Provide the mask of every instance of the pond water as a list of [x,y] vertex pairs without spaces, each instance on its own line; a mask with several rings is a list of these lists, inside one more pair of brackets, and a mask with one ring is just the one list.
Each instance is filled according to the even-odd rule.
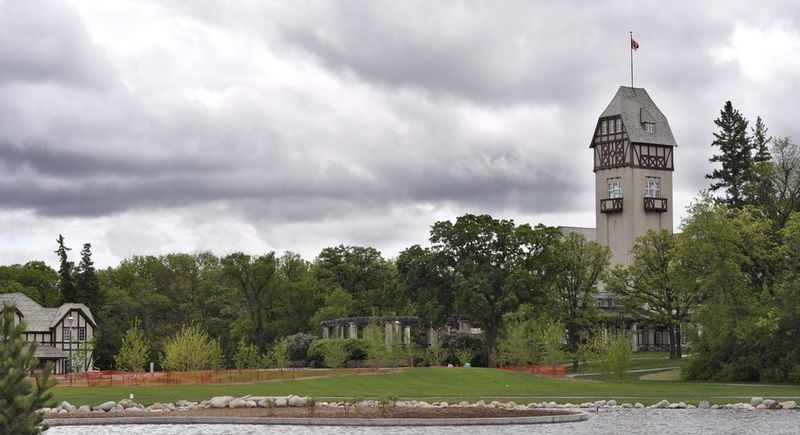
[[592,413],[587,421],[572,423],[537,425],[502,426],[414,427],[359,427],[303,426],[237,425],[139,425],[54,427],[45,433],[49,435],[71,435],[75,434],[106,435],[138,434],[159,435],[185,434],[189,435],[224,434],[267,434],[282,435],[298,433],[317,435],[330,435],[353,434],[359,435],[460,434],[505,435],[520,433],[547,434],[754,434],[762,435],[800,434],[800,411],[693,410],[624,410],[603,411],[597,414]]

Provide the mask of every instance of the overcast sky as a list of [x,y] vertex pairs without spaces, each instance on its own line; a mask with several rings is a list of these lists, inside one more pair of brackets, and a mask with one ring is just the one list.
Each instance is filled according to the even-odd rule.
[[80,1],[0,0],[0,265],[40,259],[55,265],[55,238],[63,233],[76,261],[82,244],[90,241],[98,267],[112,266],[129,256],[210,250],[221,255],[240,250],[251,253],[293,250],[312,260],[323,247],[341,244],[375,246],[389,259],[411,244],[426,242],[430,224],[466,213],[484,213],[529,224],[594,226],[592,155],[588,146],[596,120],[621,85],[630,85],[629,30],[641,46],[635,54],[635,85],[645,88],[669,120],[677,142],[674,203],[676,227],[690,201],[706,186],[714,119],[727,99],[752,121],[760,114],[772,135],[800,137],[796,100],[800,94],[800,2],[528,1],[181,1]]

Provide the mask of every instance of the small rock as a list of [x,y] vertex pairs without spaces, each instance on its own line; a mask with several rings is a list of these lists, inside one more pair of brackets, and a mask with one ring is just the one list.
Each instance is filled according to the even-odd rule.
[[119,402],[119,405],[123,407],[123,409],[128,409],[135,406],[135,404],[132,400],[128,399],[124,399]]
[[105,412],[109,412],[117,406],[116,402],[112,401],[107,401],[109,402],[105,402],[98,406],[98,410],[99,409]]
[[286,397],[279,397],[275,399],[275,406],[278,407],[287,407],[288,405],[288,401]]
[[782,409],[796,409],[797,407],[797,405],[795,401],[788,400],[790,401],[781,402],[781,405]]
[[710,408],[710,404],[708,401],[704,400],[702,401],[700,401],[698,405],[698,408],[703,409],[708,409]]
[[768,409],[767,405],[763,403],[756,405],[756,409]]
[[90,406],[86,405],[83,405],[78,408],[77,409],[75,412],[80,413],[87,413],[91,412],[91,410]]
[[458,404],[459,407],[469,407],[470,405],[467,401],[463,401]]
[[62,401],[61,405],[61,408],[67,410],[68,412],[75,411],[77,408],[73,405],[66,401]]
[[140,412],[141,410],[137,407],[130,407],[128,408],[124,408],[124,412]]
[[756,407],[761,404],[764,400],[763,398],[759,397],[752,397],[750,403],[751,406]]
[[598,400],[600,401],[595,401],[593,405],[596,407],[603,407],[606,405],[606,401],[604,400]]
[[712,405],[710,409],[720,409],[720,406],[717,404],[713,404],[715,405]]
[[624,409],[628,409],[633,407],[634,406],[629,403],[623,403],[619,406]]
[[634,408],[637,409],[642,409],[646,407],[642,404],[638,402],[637,401],[634,405]]
[[58,410],[58,414],[65,414],[69,412],[67,410],[62,408]]
[[177,407],[186,407],[187,405],[187,401],[183,400],[179,400],[176,404]]
[[609,400],[606,403],[607,406],[615,406],[617,405],[617,401],[613,399]]
[[163,409],[163,405],[161,403],[157,402],[156,402],[145,408],[148,410],[154,411],[155,410],[161,410]]

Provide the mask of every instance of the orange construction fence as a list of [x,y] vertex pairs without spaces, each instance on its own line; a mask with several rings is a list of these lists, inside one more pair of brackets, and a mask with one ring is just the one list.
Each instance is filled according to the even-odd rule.
[[338,373],[348,369],[240,369],[220,369],[182,372],[172,371],[134,372],[107,370],[53,375],[59,386],[109,386],[150,385],[222,384],[252,383],[276,380],[326,376]]
[[552,366],[528,365],[524,366],[508,366],[498,367],[502,370],[520,372],[543,376],[560,377],[564,377],[566,374],[566,368],[563,366],[556,366],[555,368]]

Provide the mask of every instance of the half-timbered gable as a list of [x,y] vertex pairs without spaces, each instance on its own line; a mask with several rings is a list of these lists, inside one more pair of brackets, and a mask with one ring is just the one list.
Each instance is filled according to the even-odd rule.
[[[71,350],[76,351],[79,347],[92,339],[96,325],[95,321],[88,307],[84,304],[68,303],[56,308],[43,307],[22,293],[0,294],[0,303],[16,306],[17,316],[17,322],[24,321],[26,326],[24,337],[28,343],[34,342],[38,344],[34,355],[38,358],[41,366],[48,362],[53,362],[55,366],[55,373],[65,373],[68,369],[68,358]],[[91,361],[91,351],[87,359]],[[84,370],[92,367],[83,367]]]

